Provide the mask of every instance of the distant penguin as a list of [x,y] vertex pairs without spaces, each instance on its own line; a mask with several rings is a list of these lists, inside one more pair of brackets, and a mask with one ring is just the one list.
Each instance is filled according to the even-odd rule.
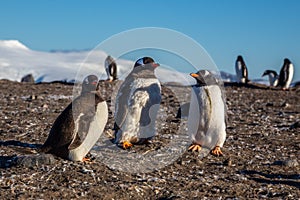
[[135,143],[142,143],[152,138],[155,134],[155,122],[161,100],[161,86],[159,81],[153,71],[160,65],[154,61],[151,57],[144,57],[137,60],[131,73],[126,77],[119,90],[116,98],[115,125],[115,144],[122,144],[123,148],[126,149],[130,147]]
[[278,84],[278,79],[279,77],[276,71],[272,70],[265,70],[265,71],[262,76],[264,76],[268,75],[269,79],[270,86],[275,86],[275,88]]
[[284,63],[280,71],[279,78],[278,86],[285,90],[288,89],[292,81],[294,72],[294,67],[290,60],[286,58],[284,59]]
[[107,80],[111,82],[112,81],[117,80],[117,65],[113,58],[109,55],[108,55],[105,61],[105,68],[107,75]]
[[57,118],[54,123],[50,131],[50,133],[46,141],[41,147],[40,152],[50,153],[60,157],[74,161],[86,161],[85,157],[101,135],[107,122],[108,116],[108,110],[106,102],[101,97],[99,93],[96,89],[98,81],[97,77],[93,75],[89,75],[84,79],[80,96],[73,100]]
[[235,65],[236,75],[237,78],[237,82],[246,84],[247,83],[249,82],[248,76],[248,72],[247,67],[244,61],[242,56],[240,54],[237,58]]
[[226,106],[224,97],[218,79],[210,71],[206,70],[201,70],[196,73],[189,74],[196,79],[197,83],[193,88],[191,101],[190,104],[188,123],[188,131],[193,143],[189,148],[189,150],[196,151],[200,151],[202,147],[210,148],[212,154],[218,156],[223,154],[221,148],[225,142],[226,134],[226,125],[225,121],[226,111]]

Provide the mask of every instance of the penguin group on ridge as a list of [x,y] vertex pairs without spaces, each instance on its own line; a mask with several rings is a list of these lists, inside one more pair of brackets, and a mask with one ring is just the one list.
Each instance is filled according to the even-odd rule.
[[[144,144],[153,138],[156,133],[155,127],[156,119],[161,101],[161,85],[154,72],[159,65],[150,57],[144,57],[137,60],[134,65],[132,70],[121,85],[116,97],[114,119],[114,143],[124,149],[128,149],[135,144]],[[68,105],[56,119],[50,131],[48,138],[38,152],[51,153],[60,157],[74,161],[83,161],[88,160],[86,156],[103,132],[108,119],[108,109],[106,101],[101,96],[98,81],[98,77],[94,75],[89,75],[83,81],[81,94]],[[207,70],[201,70],[197,72],[189,74],[196,80],[197,84],[192,87],[192,96],[189,108],[194,108],[189,110],[188,130],[192,143],[188,150],[196,151],[200,151],[202,147],[210,148],[212,154],[218,156],[223,155],[221,149],[225,141],[226,135],[226,104],[222,92],[218,78],[211,72]],[[284,89],[288,89],[292,80],[294,71],[293,65],[289,59],[285,58],[279,75],[274,70],[266,70],[262,76],[269,76],[270,85]],[[236,59],[235,66],[238,83],[245,84],[249,83],[247,66],[242,56],[240,55]],[[109,82],[113,81],[117,79],[117,73],[116,64],[112,57],[109,55],[105,61],[105,67],[108,77]]]
[[284,61],[283,65],[280,71],[279,76],[276,71],[272,70],[266,70],[263,74],[262,76],[268,75],[269,77],[269,81],[271,86],[280,87],[284,90],[287,90],[289,87],[292,81],[294,72],[294,67],[291,61],[287,58],[285,58]]
[[[279,75],[276,71],[272,70],[265,70],[261,77],[268,76],[270,86],[279,87],[283,89],[283,90],[287,90],[289,88],[293,78],[294,71],[294,67],[291,61],[287,58],[284,58],[284,63],[281,69]],[[238,83],[246,84],[250,82],[248,78],[248,70],[244,60],[242,56],[238,54],[238,56],[235,63],[236,77]]]

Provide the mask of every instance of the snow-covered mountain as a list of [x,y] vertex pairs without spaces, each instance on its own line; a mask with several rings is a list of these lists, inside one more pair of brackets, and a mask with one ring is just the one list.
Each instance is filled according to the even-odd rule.
[[[77,81],[81,82],[86,75],[93,74],[97,75],[101,79],[107,79],[104,67],[104,62],[107,56],[106,52],[99,50],[92,50],[94,51],[87,50],[57,51],[45,52],[32,50],[17,40],[0,40],[0,79],[7,79],[15,81],[20,81],[22,77],[28,74],[32,74],[36,82],[42,82],[63,81],[70,82]],[[162,64],[156,71],[156,74],[160,81],[165,82],[179,82],[185,85],[190,84],[194,84],[195,80],[189,76],[189,73],[183,73],[167,68]],[[134,61],[119,59],[116,60],[118,67],[118,77],[123,80],[133,67]],[[220,75],[224,82],[236,82],[236,75],[221,71]],[[252,81],[265,84],[269,84],[267,79],[263,79],[253,79]]]
[[[0,40],[0,79],[7,79],[15,81],[20,81],[22,77],[28,74],[32,74],[36,82],[68,81],[66,82],[75,81],[82,81],[83,76],[90,74],[98,75],[102,79],[107,79],[104,67],[104,62],[108,54],[100,50],[93,50],[92,53],[88,50],[78,51],[58,51],[44,52],[32,50],[16,40]],[[187,74],[171,71],[163,67],[159,67],[156,73],[159,79],[164,82],[184,79],[188,82],[193,82],[193,79]],[[118,67],[118,75],[121,80],[131,71],[133,65],[133,61],[119,59],[116,60]]]
[[[35,51],[30,49],[18,41],[16,40],[6,40],[4,41],[0,41],[0,79],[7,79],[16,81],[20,81],[23,76],[30,73],[32,74],[37,82],[49,82],[59,80],[63,80],[67,81],[74,80],[78,71],[87,71],[87,73],[93,73],[95,74],[104,73],[104,61],[107,55],[104,51],[94,51],[89,58],[87,62],[84,62],[90,52],[89,51],[73,52],[66,53],[62,52],[47,52]],[[126,69],[132,65],[132,61],[127,61],[119,60],[118,62],[120,73],[122,73],[122,69]]]

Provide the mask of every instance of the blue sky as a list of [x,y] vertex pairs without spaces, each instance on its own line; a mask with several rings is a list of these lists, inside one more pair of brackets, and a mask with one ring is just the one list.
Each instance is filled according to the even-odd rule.
[[90,0],[85,1],[73,0],[1,0],[0,5],[0,40],[17,39],[33,50],[47,51],[51,50],[92,49],[104,40],[115,34],[130,29],[144,27],[160,27],[172,29],[183,33],[191,37],[204,47],[221,70],[234,73],[234,63],[237,55],[242,54],[250,72],[250,78],[259,78],[265,69],[272,69],[279,71],[283,63],[283,58],[288,57],[295,64],[295,80],[300,80],[300,1],[296,0],[204,0],[156,0],[152,1],[148,0],[114,0],[110,1]]

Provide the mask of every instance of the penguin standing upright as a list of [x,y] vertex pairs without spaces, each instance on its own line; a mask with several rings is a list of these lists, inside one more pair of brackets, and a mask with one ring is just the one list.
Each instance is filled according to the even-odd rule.
[[47,139],[39,151],[46,153],[50,153],[60,157],[74,161],[86,161],[85,157],[101,135],[107,122],[108,116],[108,110],[106,102],[101,97],[99,93],[96,89],[98,81],[97,77],[93,75],[89,75],[84,79],[80,96],[73,100],[57,118],[54,123]]
[[117,65],[113,58],[109,55],[108,55],[105,61],[105,69],[108,77],[107,80],[111,82],[115,80],[117,80]]
[[116,98],[115,117],[115,143],[122,144],[123,148],[126,149],[130,147],[135,143],[142,143],[152,138],[155,134],[155,122],[161,100],[161,86],[159,81],[153,71],[160,65],[154,61],[151,57],[143,57],[136,61],[133,69],[121,85]]
[[188,126],[189,134],[191,138],[193,143],[188,150],[196,151],[200,151],[203,146],[207,148],[212,149],[211,153],[218,156],[222,154],[221,147],[223,146],[226,136],[226,126],[225,122],[226,110],[226,106],[223,94],[221,89],[220,84],[214,75],[210,71],[206,70],[201,70],[196,73],[189,74],[196,79],[197,83],[193,88],[192,95],[189,112]]
[[249,82],[248,76],[248,72],[247,67],[244,61],[242,56],[240,54],[237,58],[235,65],[236,75],[238,84],[239,83],[243,83],[245,84]]
[[288,89],[290,85],[293,78],[294,71],[294,67],[290,60],[287,58],[285,58],[284,61],[284,63],[280,71],[279,78],[278,86],[283,88],[281,89],[285,90]]
[[279,77],[276,71],[272,70],[265,70],[265,71],[262,76],[264,76],[268,75],[269,79],[270,86],[275,86],[275,88],[278,84],[278,79]]

